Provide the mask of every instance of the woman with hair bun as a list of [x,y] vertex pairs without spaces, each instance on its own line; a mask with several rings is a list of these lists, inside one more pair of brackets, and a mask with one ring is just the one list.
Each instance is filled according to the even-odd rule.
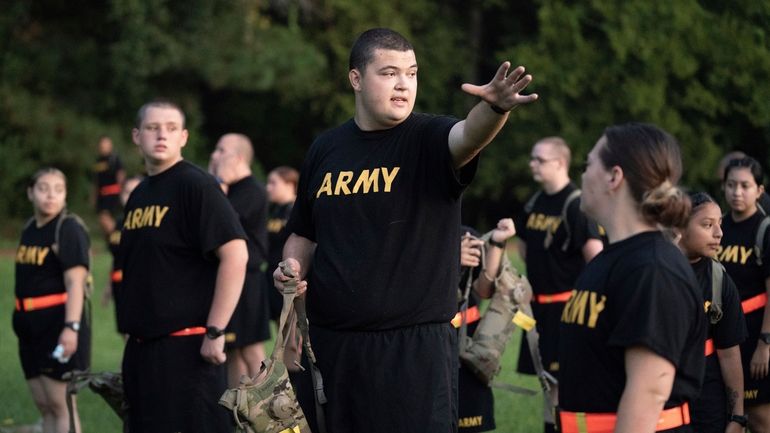
[[718,257],[737,286],[748,331],[748,337],[741,346],[745,393],[744,402],[748,417],[748,428],[754,432],[770,432],[770,377],[767,372],[770,356],[770,312],[766,307],[770,285],[770,230],[765,230],[763,236],[759,229],[766,217],[756,204],[764,192],[762,168],[756,160],[750,157],[730,160],[725,169],[724,186],[725,198],[731,210],[724,217],[721,247]]
[[694,274],[686,258],[663,234],[660,229],[685,226],[690,210],[690,200],[676,185],[683,171],[679,146],[673,137],[653,125],[630,123],[608,127],[588,155],[586,169],[582,176],[582,210],[606,229],[609,245],[585,267],[562,314],[559,354],[560,370],[559,415],[560,431],[566,433],[653,432],[691,432],[688,402],[696,397],[701,385],[704,366],[703,346],[707,329],[702,297]]

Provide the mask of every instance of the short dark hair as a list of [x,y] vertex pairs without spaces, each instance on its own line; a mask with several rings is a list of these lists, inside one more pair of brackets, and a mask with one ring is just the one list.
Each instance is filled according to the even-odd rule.
[[376,49],[393,50],[404,52],[407,51],[414,51],[413,47],[407,39],[396,31],[385,28],[373,28],[362,33],[355,42],[351,50],[349,60],[349,70],[356,69],[363,72],[365,68],[372,60]]
[[67,180],[66,176],[60,169],[53,167],[45,167],[37,170],[31,177],[28,186],[30,188],[34,188],[38,180],[43,176],[48,174],[52,174],[60,176],[64,181],[66,187]]
[[293,185],[295,192],[299,181],[299,174],[297,170],[291,167],[287,166],[280,166],[273,169],[270,174],[274,173],[285,182]]
[[749,156],[745,156],[742,158],[738,158],[730,160],[725,168],[723,180],[726,181],[730,171],[737,168],[748,168],[757,185],[763,185],[764,179],[764,174],[760,163],[755,159]]
[[135,127],[138,128],[140,127],[146,115],[147,110],[152,107],[159,108],[169,108],[177,110],[180,114],[182,118],[182,128],[185,128],[186,117],[184,112],[180,106],[176,103],[170,100],[162,98],[157,98],[141,106],[137,113]]

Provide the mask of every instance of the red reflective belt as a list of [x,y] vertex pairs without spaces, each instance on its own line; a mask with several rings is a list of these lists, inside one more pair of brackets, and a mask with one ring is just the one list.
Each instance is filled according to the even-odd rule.
[[541,304],[560,303],[565,303],[571,298],[572,290],[553,294],[538,294],[536,297],[536,301]]
[[174,332],[168,335],[175,337],[186,336],[206,334],[206,328],[201,326],[197,327],[191,327],[182,329]]
[[[474,306],[467,309],[465,315],[466,319],[466,323],[470,324],[479,320],[480,318],[480,314],[478,306]],[[455,328],[460,328],[462,321],[462,315],[459,311],[450,322]]]
[[[559,411],[560,421],[560,433],[613,433],[617,418],[616,413],[597,413],[569,412]],[[690,422],[689,406],[687,402],[682,405],[662,411],[658,420],[655,431],[660,431],[674,428],[691,423]]]
[[16,298],[15,307],[16,311],[30,311],[48,308],[60,305],[65,304],[67,300],[67,292],[36,297],[22,298],[23,299]]
[[715,349],[713,339],[707,339],[705,342],[705,356],[709,356],[714,353]]
[[741,302],[742,308],[744,315],[762,308],[766,305],[768,300],[767,293],[762,293]]
[[123,277],[122,272],[122,270],[117,269],[119,270],[114,270],[111,274],[111,281],[115,283],[118,283],[122,282]]
[[116,183],[116,184],[105,185],[100,188],[100,195],[103,196],[107,196],[116,195],[120,194],[121,190],[121,189],[120,185]]

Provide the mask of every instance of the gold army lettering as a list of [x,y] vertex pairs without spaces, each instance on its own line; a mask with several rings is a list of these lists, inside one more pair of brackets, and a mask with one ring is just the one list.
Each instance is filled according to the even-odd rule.
[[267,225],[267,231],[270,233],[278,233],[285,226],[285,222],[283,219],[277,218],[273,218],[268,220]]
[[483,423],[483,416],[472,416],[470,417],[464,417],[459,419],[458,427],[464,428],[481,426]]
[[730,245],[726,246],[720,246],[717,251],[716,258],[723,263],[739,263],[744,266],[753,252],[752,248],[748,248],[741,245]]
[[42,266],[43,263],[51,248],[47,247],[20,245],[17,250],[15,262],[19,264],[30,264],[38,266]]
[[[323,194],[330,196],[334,195],[367,194],[371,192],[380,192],[380,178],[382,178],[383,184],[382,192],[391,192],[392,185],[396,177],[400,170],[400,167],[394,167],[390,170],[386,167],[379,167],[371,170],[365,169],[360,172],[356,178],[354,171],[340,171],[334,178],[334,173],[330,172],[325,173],[322,183],[316,194],[316,199]],[[355,183],[353,180],[355,176]]]
[[127,230],[132,230],[147,227],[160,227],[161,224],[170,207],[166,206],[151,205],[143,208],[135,208],[127,213],[123,228]]
[[557,216],[551,216],[539,213],[531,213],[527,221],[526,228],[535,231],[550,231],[551,233],[555,233],[559,226],[561,222],[561,217]]
[[600,314],[605,308],[606,298],[605,294],[600,296],[594,292],[573,290],[572,295],[564,308],[561,318],[561,322],[571,324],[584,325],[590,328],[595,328]]

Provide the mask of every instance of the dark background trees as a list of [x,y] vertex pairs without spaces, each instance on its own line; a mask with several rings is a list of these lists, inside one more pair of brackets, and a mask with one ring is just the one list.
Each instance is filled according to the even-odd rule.
[[[767,165],[770,140],[770,1],[737,0],[730,2],[684,0],[675,2],[641,0],[539,1],[478,0],[363,2],[347,0],[189,0],[5,1],[0,18],[0,221],[20,221],[31,213],[24,191],[29,175],[41,165],[54,164],[69,174],[71,206],[85,214],[96,140],[102,133],[112,136],[131,172],[142,170],[129,134],[137,108],[148,99],[161,96],[175,99],[186,109],[191,138],[184,155],[196,162],[204,164],[218,136],[231,130],[246,133],[255,143],[259,171],[283,164],[298,166],[314,135],[352,116],[354,101],[347,82],[348,49],[359,32],[374,26],[393,27],[407,36],[415,45],[420,66],[420,86],[416,110],[464,116],[474,100],[458,90],[461,82],[486,83],[504,58],[526,66],[536,78],[530,88],[542,96],[536,104],[515,110],[506,128],[484,154],[476,182],[466,194],[466,220],[482,226],[517,211],[533,187],[526,164],[532,143],[544,135],[563,135],[574,148],[575,176],[585,155],[607,125],[632,120],[655,122],[676,136],[684,147],[686,185],[715,190],[714,166],[725,151],[740,148]],[[16,225],[2,224],[11,234],[15,236]]]

